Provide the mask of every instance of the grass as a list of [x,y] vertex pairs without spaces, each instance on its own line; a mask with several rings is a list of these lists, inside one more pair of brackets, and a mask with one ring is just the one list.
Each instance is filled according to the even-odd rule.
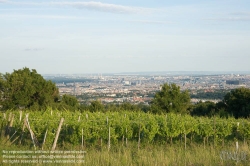
[[[220,154],[223,149],[219,148],[214,148],[211,146],[206,148],[205,150],[203,146],[196,145],[190,146],[185,152],[185,149],[176,144],[170,147],[166,147],[157,145],[153,146],[154,145],[148,145],[139,150],[134,146],[127,148],[120,147],[116,147],[108,153],[106,150],[102,151],[91,150],[87,152],[86,159],[86,165],[104,165],[102,166],[111,165],[140,165],[157,166],[161,165],[162,166],[166,165],[177,166],[207,166],[212,165],[210,166],[219,165],[249,165],[248,161],[241,161],[237,163],[233,160],[224,161],[220,159]],[[230,151],[235,150],[229,146],[223,150]],[[249,149],[245,145],[244,149],[249,155]],[[93,160],[93,158],[95,155],[97,159]]]
[[[136,142],[129,142],[128,146],[126,147],[119,144],[111,146],[110,151],[105,144],[101,148],[97,146],[88,147],[85,149],[86,153],[84,158],[85,162],[84,164],[57,164],[60,165],[64,165],[66,166],[71,165],[102,166],[165,166],[235,166],[233,165],[242,166],[249,166],[249,158],[250,150],[248,145],[241,142],[239,144],[239,151],[246,153],[246,158],[237,162],[231,158],[226,160],[222,160],[220,156],[222,151],[231,152],[235,151],[235,142],[228,143],[223,147],[219,146],[214,148],[212,145],[209,145],[204,148],[203,144],[189,144],[185,150],[184,146],[180,144],[176,143],[172,145],[147,144],[145,143],[141,144],[141,148],[138,150]],[[0,160],[2,165],[20,166],[21,165],[57,165],[55,164],[3,164],[3,149],[8,151],[13,150],[33,150],[33,147],[27,147],[14,145],[10,145],[8,141],[1,139],[0,148],[1,151],[0,156]],[[81,147],[71,147],[66,150],[79,150]],[[61,150],[58,147],[57,150]]]

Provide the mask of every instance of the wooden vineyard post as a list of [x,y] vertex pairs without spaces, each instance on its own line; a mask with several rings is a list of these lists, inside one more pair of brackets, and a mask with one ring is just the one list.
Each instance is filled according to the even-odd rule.
[[128,141],[126,140],[128,140],[127,137],[127,126],[126,129],[126,134],[125,143],[127,148]]
[[205,145],[206,137],[203,137],[203,140],[204,148],[205,150]]
[[224,137],[222,140],[222,147],[224,147]]
[[100,147],[102,151],[102,137],[100,140]]
[[108,133],[109,131],[108,140],[108,151],[109,151],[111,146],[110,143],[110,128],[109,126]]
[[11,128],[13,124],[14,118],[14,114],[10,113],[8,118],[8,122],[5,129],[5,135],[8,141],[9,137]]
[[12,113],[11,111],[8,117],[8,122],[10,122],[12,117]]
[[13,113],[12,116],[9,127],[10,127],[9,129],[9,133],[11,131],[13,124],[15,115]]
[[[125,145],[127,148],[127,142],[128,144],[127,139],[127,126],[126,124],[125,135],[126,135],[125,138]],[[124,134],[123,136],[123,143],[124,141]],[[126,119],[126,115],[125,113],[125,117]]]
[[35,150],[36,150],[36,144],[38,144],[38,142],[30,126],[28,119],[28,114],[26,114],[25,123],[25,124],[28,129],[30,133],[31,137]]
[[214,139],[214,149],[216,145],[216,126],[215,115],[213,121],[213,125]]
[[191,131],[190,138],[190,144],[192,144],[193,134]]
[[6,121],[6,113],[3,113],[4,118]]
[[[124,134],[123,132],[122,141],[122,146],[124,146]],[[126,113],[124,117],[126,118]]]
[[21,123],[22,115],[22,111],[18,112],[20,113],[19,119]]
[[186,151],[186,132],[184,135],[185,148]]
[[122,137],[122,146],[124,146],[124,134]]
[[[4,135],[6,131],[7,127],[7,125],[3,123],[5,122],[3,121],[2,120],[1,127],[1,133],[0,137],[2,138]],[[6,115],[7,114],[3,113],[3,119],[6,120]],[[5,127],[5,131],[4,129]]]
[[4,121],[2,121],[0,131],[0,138],[2,138],[4,133],[3,132]]
[[[246,145],[246,139],[244,134],[243,136],[243,141],[245,147]],[[243,128],[245,128],[245,124],[243,123],[242,122]]]
[[4,143],[7,143],[7,141],[12,139],[12,138],[16,133],[18,131],[13,132],[15,133]]
[[110,149],[110,145],[111,147],[110,142],[110,126],[108,122],[108,118],[107,116],[107,120],[108,130],[108,152]]
[[238,152],[239,147],[238,142],[238,138],[239,124],[241,123],[237,122],[237,126],[236,137],[237,137],[236,142],[236,151]]
[[14,118],[15,115],[13,113],[10,123],[10,127],[12,127],[13,126]]
[[[86,114],[86,124],[88,121],[88,114]],[[86,148],[87,143],[88,142],[84,140],[84,145]],[[88,136],[88,133],[87,134]]]
[[21,145],[22,140],[24,132],[25,126],[25,118],[23,121],[23,125],[21,134],[19,142],[19,145]]
[[[166,146],[168,146],[168,137],[166,135]],[[167,116],[166,114],[166,125],[168,125],[167,122],[168,124]]]
[[10,144],[13,144],[19,137],[19,136],[15,138]]
[[82,129],[82,140],[81,145],[83,151],[84,140],[83,135],[83,127]]
[[42,145],[42,149],[43,151],[43,146],[45,143],[48,130],[48,128],[47,128],[45,133]]
[[54,151],[56,147],[57,142],[60,132],[62,125],[64,121],[64,118],[61,118],[57,131],[56,136],[54,140],[53,147],[52,145],[51,151]]
[[138,142],[138,151],[140,148],[140,134],[141,130],[140,132],[141,125],[139,123],[139,131],[138,135],[139,133]]

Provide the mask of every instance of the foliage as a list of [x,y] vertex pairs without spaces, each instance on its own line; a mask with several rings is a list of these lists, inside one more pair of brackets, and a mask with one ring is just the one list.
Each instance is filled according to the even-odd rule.
[[24,69],[15,70],[11,73],[7,73],[0,78],[0,93],[2,96],[0,100],[3,109],[7,109],[28,108],[38,109],[45,108],[48,106],[52,106],[54,102],[57,102],[59,95],[58,89],[56,88],[55,84],[50,81],[47,81],[39,74],[33,68],[31,71],[27,68],[22,68]]
[[191,94],[190,96],[191,98],[202,99],[218,99],[223,100],[224,96],[228,93],[228,90],[216,90],[213,92],[199,92],[196,94]]
[[[174,141],[178,140],[184,134],[188,136],[192,135],[194,141],[199,143],[200,138],[212,138],[216,141],[222,141],[219,139],[233,140],[237,135],[237,139],[250,138],[249,129],[249,121],[244,119],[237,120],[233,118],[225,119],[215,117],[211,118],[203,117],[193,117],[189,115],[185,115],[169,113],[165,115],[156,115],[149,113],[125,111],[125,110],[117,112],[108,112],[104,113],[100,112],[92,112],[86,111],[81,113],[66,110],[62,112],[57,110],[48,109],[44,111],[23,111],[21,115],[16,111],[13,112],[10,110],[0,114],[0,119],[2,128],[9,124],[9,117],[15,116],[11,130],[17,132],[11,140],[14,140],[22,135],[22,131],[24,115],[28,115],[29,123],[35,135],[40,143],[42,143],[45,136],[45,132],[48,131],[44,147],[51,147],[61,118],[65,118],[58,142],[59,145],[65,144],[80,145],[83,138],[85,143],[86,144],[91,145],[97,143],[101,138],[104,142],[108,142],[108,132],[110,127],[110,133],[112,144],[116,144],[120,141],[124,141],[126,137],[128,140],[137,142],[140,134],[141,141],[147,143],[151,143],[156,141],[161,143],[165,142],[169,139]],[[24,144],[31,144],[29,132],[25,129],[22,142]],[[238,134],[235,136],[235,130],[238,122],[240,122]]]
[[182,113],[187,113],[187,110],[190,105],[190,97],[188,91],[185,91],[181,92],[180,87],[175,84],[163,84],[160,91],[156,93],[154,98],[152,101],[152,103],[151,108],[153,113],[167,113],[171,112]]
[[200,116],[213,116],[217,113],[215,112],[216,110],[216,104],[212,102],[208,101],[204,102],[201,101],[196,104],[195,105],[191,112],[191,115]]
[[104,110],[104,106],[100,101],[96,100],[94,101],[92,101],[90,105],[90,107],[89,107],[91,112],[103,111]]
[[66,104],[67,105],[74,107],[76,107],[78,104],[78,102],[76,98],[72,96],[68,95],[67,96],[66,94],[62,96],[62,101],[61,102]]
[[232,90],[231,92],[227,93],[224,99],[225,100],[223,100],[227,107],[226,108],[227,112],[237,118],[242,117],[244,117],[245,118],[250,116],[250,89],[242,87]]
[[233,116],[236,118],[244,117],[242,118],[248,118],[250,114],[250,89],[242,87],[238,88],[231,91],[226,94],[223,100],[215,104],[215,103],[207,101],[208,102],[199,102],[192,107],[191,115],[200,116],[212,116],[217,115],[221,117],[228,117]]
[[62,97],[60,104],[59,103],[57,108],[61,110],[64,108],[65,109],[76,110],[80,109],[79,104],[79,103],[76,97],[70,95],[64,94]]

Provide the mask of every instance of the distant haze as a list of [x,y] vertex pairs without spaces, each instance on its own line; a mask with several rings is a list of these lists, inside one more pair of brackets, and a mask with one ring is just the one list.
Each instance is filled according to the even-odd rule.
[[100,73],[106,73],[176,71],[221,71],[225,72],[238,71],[250,72],[250,0],[231,0],[227,1],[221,0],[216,1],[194,0],[189,1],[183,0],[169,1],[157,0],[153,1],[143,0],[116,0],[81,1],[73,0],[0,0],[0,73],[11,72],[15,69],[26,67],[36,69],[38,73],[49,74]]

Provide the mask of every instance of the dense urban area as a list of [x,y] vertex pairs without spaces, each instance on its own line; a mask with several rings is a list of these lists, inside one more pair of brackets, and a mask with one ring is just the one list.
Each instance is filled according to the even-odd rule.
[[250,74],[239,74],[235,73],[221,74],[198,73],[194,74],[190,73],[171,73],[149,74],[151,73],[143,74],[117,74],[101,75],[103,74],[67,75],[60,74],[56,75],[44,75],[45,79],[54,81],[59,89],[60,95],[67,94],[76,96],[81,103],[89,103],[94,100],[100,100],[103,104],[108,103],[120,103],[127,102],[135,104],[143,103],[147,105],[152,99],[157,91],[159,91],[161,87],[164,83],[174,83],[179,86],[180,86],[181,90],[188,90],[191,96],[191,102],[196,103],[200,101],[210,101],[216,103],[221,100],[226,93],[233,89],[241,87],[250,88]]

